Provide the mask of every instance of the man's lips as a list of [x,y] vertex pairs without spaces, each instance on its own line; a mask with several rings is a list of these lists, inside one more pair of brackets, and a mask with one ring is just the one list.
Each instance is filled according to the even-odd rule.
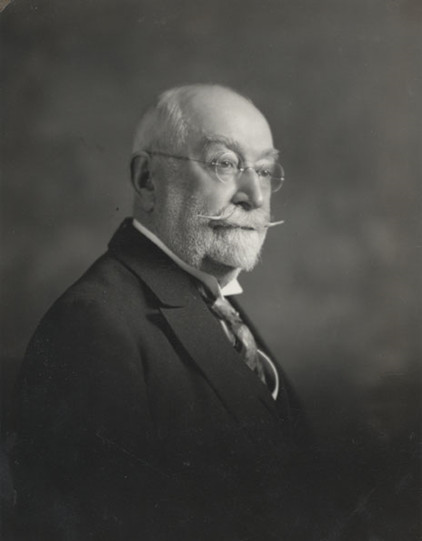
[[249,225],[245,225],[233,223],[228,223],[222,222],[224,223],[219,223],[211,224],[212,229],[239,229],[247,231],[255,231],[261,227],[256,227]]

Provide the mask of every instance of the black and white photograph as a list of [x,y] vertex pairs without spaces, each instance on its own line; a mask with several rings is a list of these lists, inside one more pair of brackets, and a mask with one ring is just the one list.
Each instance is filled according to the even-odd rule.
[[1,372],[1,538],[5,541],[420,541],[421,537],[421,296],[422,4],[417,0],[145,0],[4,0],[0,2],[1,78],[1,317],[0,350]]

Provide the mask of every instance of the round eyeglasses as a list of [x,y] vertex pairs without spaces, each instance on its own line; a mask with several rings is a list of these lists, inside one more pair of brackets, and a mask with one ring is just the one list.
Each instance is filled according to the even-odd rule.
[[209,161],[200,160],[189,157],[173,155],[159,151],[154,151],[146,150],[145,153],[152,156],[158,156],[181,160],[197,162],[203,164],[213,171],[217,179],[221,182],[225,184],[233,182],[237,182],[244,173],[249,170],[253,170],[258,177],[264,188],[269,187],[273,193],[278,191],[282,186],[285,180],[285,173],[283,168],[280,163],[268,160],[253,166],[241,166],[241,162],[235,153],[229,152],[224,153]]

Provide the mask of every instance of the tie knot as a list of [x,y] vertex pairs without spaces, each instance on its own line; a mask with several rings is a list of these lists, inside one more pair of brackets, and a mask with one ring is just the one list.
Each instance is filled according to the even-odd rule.
[[230,322],[232,324],[237,324],[241,323],[241,319],[239,314],[228,300],[224,297],[219,297],[214,300],[210,306],[211,310],[220,318]]

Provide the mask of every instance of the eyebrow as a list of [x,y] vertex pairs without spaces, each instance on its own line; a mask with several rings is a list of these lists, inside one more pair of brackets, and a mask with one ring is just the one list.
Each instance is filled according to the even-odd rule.
[[[225,136],[204,136],[200,142],[200,146],[201,152],[205,154],[208,149],[212,146],[217,144],[221,144],[241,155],[243,154],[239,144],[237,141],[232,139]],[[260,159],[270,157],[276,160],[279,158],[279,150],[272,148],[263,152]]]

